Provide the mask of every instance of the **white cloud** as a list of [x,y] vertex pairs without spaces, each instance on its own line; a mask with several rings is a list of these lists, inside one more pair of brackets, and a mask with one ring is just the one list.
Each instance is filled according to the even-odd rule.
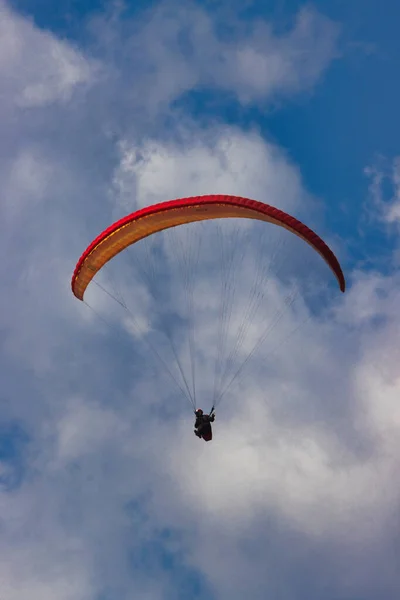
[[0,105],[7,101],[8,106],[12,103],[19,108],[36,108],[48,105],[55,102],[64,102],[70,100],[75,89],[79,85],[91,83],[95,75],[95,66],[67,43],[60,40],[46,31],[40,31],[28,20],[17,15],[10,10],[5,2],[1,0],[0,5],[0,76],[2,80],[2,90]]
[[125,141],[121,145],[121,163],[115,175],[114,183],[119,204],[127,211],[132,210],[134,206],[142,206],[168,199],[212,193],[240,195],[265,201],[288,211],[310,200],[302,188],[300,175],[297,170],[277,147],[267,143],[256,133],[246,134],[235,128],[216,127],[211,131],[197,131],[193,123],[190,133],[190,140],[187,132],[183,142],[148,141],[138,146]]
[[[240,597],[246,588],[255,598],[262,597],[266,580],[280,589],[285,588],[284,577],[278,582],[274,572],[278,560],[280,572],[293,573],[294,565],[308,553],[317,561],[324,555],[326,543],[331,549],[323,568],[328,570],[331,562],[345,555],[354,567],[342,578],[344,564],[338,568],[335,589],[350,589],[354,595],[368,582],[382,585],[389,597],[397,595],[396,560],[389,548],[398,534],[397,525],[390,534],[387,524],[399,503],[399,488],[395,484],[399,467],[399,441],[400,413],[397,400],[400,392],[397,345],[400,322],[395,307],[399,288],[392,279],[384,282],[391,303],[376,313],[384,312],[389,321],[378,332],[363,321],[353,323],[357,328],[353,336],[359,345],[356,351],[346,344],[347,335],[335,342],[335,327],[343,330],[335,320],[323,335],[307,339],[307,344],[298,354],[302,369],[307,369],[307,362],[313,361],[307,380],[293,379],[290,362],[296,346],[289,349],[289,357],[281,356],[282,377],[287,377],[285,392],[274,380],[258,373],[254,386],[248,380],[242,398],[234,397],[233,409],[227,422],[226,413],[216,422],[212,456],[208,447],[190,449],[189,462],[194,468],[182,470],[178,450],[171,455],[168,469],[175,473],[183,497],[203,523],[211,522],[213,531],[200,532],[202,544],[191,549],[192,560],[203,565],[218,590],[218,597]],[[328,378],[319,386],[317,375],[321,367],[325,369],[331,362],[333,387],[327,388]],[[293,539],[293,546],[285,546],[285,557],[281,556],[280,535],[276,535],[275,527]],[[328,356],[321,362],[314,361],[313,345],[319,352],[323,343],[328,347]],[[343,401],[343,394],[347,407],[336,429],[334,414]],[[356,286],[351,292],[357,313],[357,296],[362,297],[365,289]],[[351,366],[348,379],[341,365],[340,354]],[[370,564],[369,574],[358,572],[356,565]],[[198,475],[205,464],[210,464],[207,475],[199,481]],[[322,412],[316,420],[310,411],[313,403]],[[384,283],[380,280],[370,285],[377,290]],[[344,303],[342,310],[349,320],[348,306]],[[233,569],[237,576],[234,583],[231,578]],[[346,440],[348,428],[352,441]]]
[[373,327],[378,319],[389,319],[395,317],[396,307],[395,303],[398,296],[398,284],[396,278],[388,278],[378,272],[374,272],[364,273],[355,271],[353,275],[352,287],[343,299],[343,303],[338,312],[337,317],[338,321],[344,321],[349,325],[353,327],[359,327],[360,325]]
[[66,415],[59,421],[58,426],[59,431],[58,436],[59,452],[58,460],[70,460],[85,455],[89,452],[97,452],[98,448],[118,436],[120,440],[129,426],[119,421],[113,411],[94,407],[76,400],[71,402]]
[[375,165],[365,168],[365,174],[370,180],[369,192],[372,202],[372,207],[377,213],[378,218],[389,225],[393,225],[397,226],[400,220],[400,157],[395,157],[390,163],[382,157]]
[[273,97],[282,93],[298,92],[314,84],[335,56],[335,46],[338,30],[335,24],[317,13],[304,8],[298,14],[294,28],[287,34],[281,37],[274,35],[269,27],[261,24],[254,30],[252,39],[244,41],[236,48],[230,48],[226,54],[232,53],[236,59],[232,63],[233,68],[221,71],[221,79],[222,85],[236,90],[242,102],[246,103]]
[[[0,323],[1,333],[2,419],[20,422],[31,438],[20,458],[25,476],[20,488],[0,494],[0,590],[9,599],[94,600],[103,591],[122,600],[136,595],[154,600],[186,593],[194,571],[219,599],[277,597],[282,590],[289,599],[297,592],[296,564],[315,586],[319,570],[330,573],[338,596],[348,590],[363,596],[380,569],[395,591],[396,556],[388,549],[397,532],[386,528],[399,503],[397,479],[399,448],[397,333],[400,325],[396,310],[397,280],[379,274],[356,273],[348,296],[334,304],[331,312],[311,319],[311,327],[271,359],[255,361],[245,382],[235,388],[218,411],[213,444],[194,439],[190,412],[178,416],[180,401],[170,383],[118,328],[110,330],[73,298],[68,284],[75,262],[87,243],[114,218],[145,204],[175,197],[211,192],[243,194],[301,214],[312,204],[297,169],[277,147],[264,141],[259,134],[222,126],[201,126],[184,117],[173,133],[157,124],[158,133],[142,115],[143,105],[148,119],[185,91],[204,84],[232,91],[245,103],[312,86],[332,57],[336,27],[316,13],[301,12],[291,32],[279,38],[264,23],[239,32],[233,43],[219,39],[210,16],[199,9],[157,9],[124,47],[126,62],[102,65],[103,80],[96,79],[92,61],[79,51],[13,13],[2,4],[4,34],[0,63],[7,84],[2,91],[2,103],[20,118],[6,121],[7,135],[0,136],[0,167],[6,199],[1,204],[0,235],[2,289]],[[133,301],[143,325],[151,324],[151,297],[136,285]],[[204,355],[213,355],[216,334],[205,311],[199,317]],[[215,281],[209,278],[197,300],[215,312]],[[187,26],[195,46],[183,57],[177,38]],[[301,302],[298,312],[289,313],[288,326],[296,326],[309,312]],[[86,102],[68,104],[82,84],[86,87]],[[90,300],[97,309],[107,308],[96,290]],[[179,565],[171,570],[163,564],[163,550]],[[110,130],[124,131],[117,146]],[[117,38],[111,38],[117,54],[122,51]]]
[[[183,7],[174,3],[163,2],[149,10],[139,24],[134,23],[134,34],[127,30],[126,23],[113,19],[108,22],[97,19],[92,28],[97,34],[100,47],[104,39],[108,44],[111,38],[115,44],[115,59],[119,64],[128,59],[132,70],[124,72],[125,96],[136,106],[145,107],[145,114],[156,115],[161,108],[165,109],[182,95],[193,90],[212,89],[234,94],[242,105],[269,102],[282,95],[302,91],[314,86],[324,71],[336,56],[337,24],[312,9],[302,9],[298,14],[291,30],[277,35],[270,24],[261,20],[251,23],[242,23],[239,19],[231,17],[229,21],[229,34],[221,32],[227,25],[223,12],[218,23],[218,13],[212,14],[190,1]],[[111,54],[105,49],[107,57]]]

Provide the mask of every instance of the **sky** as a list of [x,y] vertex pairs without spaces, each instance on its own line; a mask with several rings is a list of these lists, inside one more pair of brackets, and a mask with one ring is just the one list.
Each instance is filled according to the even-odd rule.
[[[0,169],[2,184],[0,207],[1,291],[0,308],[0,600],[171,600],[176,599],[251,600],[397,600],[400,595],[400,525],[399,290],[400,167],[399,128],[400,6],[396,0],[339,0],[308,3],[298,0],[261,0],[78,2],[71,0],[0,0]],[[224,281],[217,272],[220,226],[171,232],[139,248],[135,265],[118,256],[98,281],[130,308],[126,310],[94,283],[88,290],[86,306],[72,295],[70,281],[77,260],[89,243],[114,221],[143,206],[176,198],[210,193],[246,196],[288,211],[319,233],[339,257],[348,286],[342,295],[324,262],[291,235],[269,226],[267,237],[253,224],[226,225],[223,238],[230,253],[245,249]],[[220,346],[218,289],[231,276],[237,285],[226,344],[233,344],[236,367],[243,363],[271,319],[285,313],[218,406],[210,444],[193,436],[193,409],[178,387],[179,365],[170,352],[175,348],[181,365],[190,373],[188,340],[195,329],[198,398],[210,409],[211,377]],[[259,279],[260,303],[247,321],[249,293],[262,255],[275,270]],[[197,269],[187,268],[195,288],[178,284],[184,257],[192,253]],[[190,298],[196,327],[191,329],[185,305]],[[159,332],[159,326],[171,332],[173,343]]]

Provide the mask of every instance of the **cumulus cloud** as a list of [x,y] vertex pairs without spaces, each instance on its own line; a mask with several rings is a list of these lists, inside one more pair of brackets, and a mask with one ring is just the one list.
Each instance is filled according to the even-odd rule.
[[2,81],[1,104],[5,101],[9,104],[22,109],[43,107],[56,102],[65,102],[69,100],[77,86],[91,83],[95,75],[95,65],[69,44],[58,39],[49,32],[38,30],[32,22],[13,13],[3,0],[0,4],[0,75]]
[[382,157],[373,165],[365,168],[365,173],[370,181],[369,190],[372,203],[372,208],[369,210],[375,210],[378,218],[389,225],[397,226],[400,219],[400,157],[396,157],[390,162]]
[[[106,21],[99,18],[93,22],[92,28],[101,49],[103,39],[109,44],[110,37],[115,42],[114,60],[123,65],[129,60],[130,70],[124,70],[126,99],[138,106],[143,106],[153,116],[185,94],[194,90],[212,90],[231,94],[243,105],[269,102],[280,96],[303,91],[313,87],[325,70],[336,56],[336,45],[339,29],[337,24],[312,9],[301,9],[289,30],[280,34],[276,33],[270,24],[262,20],[244,24],[232,17],[228,25],[223,15],[211,14],[196,3],[186,3],[184,7],[165,1],[148,11],[140,21],[135,23],[133,32],[117,19]],[[107,58],[111,54],[104,48]],[[140,76],[140,87],[136,84]]]
[[[128,330],[126,318],[111,312],[111,328],[72,297],[69,281],[76,261],[86,244],[114,219],[139,206],[174,197],[211,192],[246,194],[304,216],[314,201],[304,187],[298,170],[281,150],[255,133],[221,125],[199,125],[179,112],[172,131],[159,123],[175,114],[174,101],[189,90],[204,86],[230,91],[246,104],[313,86],[334,55],[335,25],[314,11],[302,11],[289,32],[278,36],[266,22],[235,30],[234,41],[219,35],[211,14],[194,6],[174,11],[164,4],[137,22],[124,24],[122,37],[108,38],[119,62],[99,50],[95,63],[80,49],[39,29],[1,4],[3,50],[0,54],[2,79],[1,109],[19,117],[4,121],[0,145],[0,168],[3,184],[0,225],[1,273],[1,419],[24,432],[23,478],[0,492],[0,590],[10,600],[58,598],[65,600],[142,597],[152,600],[181,597],[251,598],[296,597],[300,586],[312,598],[350,596],[397,598],[399,587],[394,546],[398,532],[392,518],[398,505],[398,417],[397,334],[400,324],[396,311],[398,278],[380,273],[354,273],[348,297],[339,300],[332,291],[328,311],[319,311],[305,302],[300,289],[300,309],[288,312],[290,330],[308,318],[308,328],[267,361],[262,355],[250,365],[247,378],[231,392],[218,413],[213,444],[205,444],[193,437],[190,412],[183,413],[175,388]],[[122,292],[129,295],[143,325],[142,336],[152,335],[151,297],[144,285],[129,280]],[[213,356],[216,332],[203,312],[199,317],[204,355]],[[203,292],[197,299],[213,315],[218,280],[202,278]],[[108,313],[111,305],[96,288],[88,299],[95,308]],[[9,482],[14,464],[2,455],[1,479]],[[286,286],[276,284],[272,301],[278,301]],[[260,312],[249,335],[253,340],[262,321]],[[244,277],[253,275],[254,266],[244,263]],[[185,28],[188,34],[183,53],[180,39]],[[148,123],[156,115],[158,132]]]
[[238,48],[228,48],[235,58],[232,62],[236,67],[230,71],[225,70],[221,76],[221,82],[224,87],[235,89],[241,101],[245,103],[269,98],[284,93],[297,92],[313,86],[335,56],[335,45],[338,33],[338,28],[335,23],[308,9],[303,9],[298,14],[293,29],[285,35],[279,36],[274,34],[268,26],[260,24],[254,29],[252,37],[242,42]]
[[194,124],[190,136],[186,135],[183,141],[166,142],[157,140],[146,140],[142,145],[132,144],[127,140],[120,143],[121,161],[114,178],[114,184],[117,195],[117,200],[126,211],[133,207],[159,202],[166,198],[172,198],[213,193],[228,194],[256,198],[289,211],[311,200],[302,187],[300,174],[280,149],[271,144],[266,144],[258,133],[244,133],[234,127],[219,127],[206,131],[196,130]]
[[[303,576],[314,579],[307,587],[308,597],[320,597],[327,579],[314,578],[316,564],[323,569],[330,582],[332,596],[345,592],[355,595],[362,589],[364,597],[373,598],[380,593],[395,598],[398,588],[396,559],[391,550],[398,533],[397,522],[393,520],[399,496],[399,487],[390,483],[396,480],[399,467],[399,411],[396,402],[399,390],[397,339],[399,323],[396,307],[398,300],[398,278],[376,278],[371,281],[363,276],[339,311],[338,318],[321,332],[307,338],[306,357],[296,343],[292,344],[287,357],[281,356],[279,379],[263,378],[258,371],[254,386],[247,380],[245,401],[236,406],[232,422],[218,423],[217,454],[213,453],[213,467],[200,486],[196,485],[196,475],[208,458],[208,449],[190,451],[190,459],[197,467],[182,473],[179,468],[179,457],[174,454],[169,467],[179,482],[187,503],[213,523],[216,537],[203,536],[201,550],[192,548],[193,562],[200,561],[216,585],[220,597],[238,597],[248,589],[256,599],[264,594],[266,586],[294,598],[293,579],[289,585],[284,576],[277,581],[276,570],[296,579],[296,564],[302,564]],[[376,308],[374,317],[385,314],[385,320],[379,327],[357,320],[359,303],[378,292],[383,284],[388,292],[387,302]],[[301,361],[300,369],[307,372],[307,382],[293,373],[290,365],[293,354]],[[241,573],[235,585],[230,578],[232,565]],[[237,586],[246,574],[250,577],[238,592]],[[324,346],[326,354],[321,361],[316,358]],[[338,323],[345,318],[349,326],[345,328]],[[349,364],[348,373],[340,358]],[[349,336],[349,327],[358,333]],[[224,562],[219,561],[221,556],[230,557]],[[323,382],[318,378],[323,369]],[[351,348],[355,340],[359,347]]]

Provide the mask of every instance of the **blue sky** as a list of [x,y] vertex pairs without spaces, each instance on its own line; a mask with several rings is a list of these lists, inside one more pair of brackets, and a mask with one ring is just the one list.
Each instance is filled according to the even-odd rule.
[[[400,436],[398,345],[400,332],[399,295],[400,152],[398,146],[399,3],[364,0],[306,3],[299,1],[255,2],[158,2],[92,3],[0,0],[0,167],[2,187],[0,226],[1,269],[0,354],[0,596],[12,600],[216,599],[398,599],[400,592],[397,558]],[[276,353],[260,352],[218,408],[212,444],[203,444],[192,435],[192,411],[146,346],[146,339],[168,360],[168,345],[155,325],[171,325],[180,361],[190,372],[184,294],[178,283],[177,243],[195,244],[197,237],[164,236],[154,262],[143,260],[159,271],[160,292],[170,294],[157,317],[151,291],[121,257],[100,281],[129,298],[140,330],[135,330],[128,315],[96,286],[88,290],[88,302],[105,321],[71,295],[70,280],[76,261],[89,242],[112,221],[140,207],[169,199],[205,193],[239,194],[273,204],[305,221],[333,247],[344,269],[349,288],[343,297],[321,261],[291,239],[286,240],[283,270],[275,273],[238,353],[239,365],[270,317],[290,295],[289,278],[299,281],[296,300],[267,340]],[[210,395],[210,374],[216,353],[219,276],[214,268],[220,230],[209,228],[195,292],[197,381],[202,400]],[[260,239],[254,226],[233,233],[247,249],[238,272],[232,329],[240,325],[260,249],[279,247],[279,231]]]

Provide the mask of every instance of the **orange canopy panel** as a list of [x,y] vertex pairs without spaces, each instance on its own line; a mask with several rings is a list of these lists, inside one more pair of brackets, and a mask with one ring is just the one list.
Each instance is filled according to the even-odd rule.
[[130,245],[154,233],[177,226],[197,221],[225,218],[244,218],[260,220],[280,226],[290,231],[304,240],[322,256],[336,277],[341,291],[345,292],[345,279],[338,260],[331,250],[319,236],[297,219],[274,207],[257,201],[241,197],[222,195],[206,195],[175,200],[153,205],[139,210],[114,223],[96,238],[83,253],[76,266],[71,283],[72,291],[78,299],[83,300],[85,290],[96,273],[111,259]]

